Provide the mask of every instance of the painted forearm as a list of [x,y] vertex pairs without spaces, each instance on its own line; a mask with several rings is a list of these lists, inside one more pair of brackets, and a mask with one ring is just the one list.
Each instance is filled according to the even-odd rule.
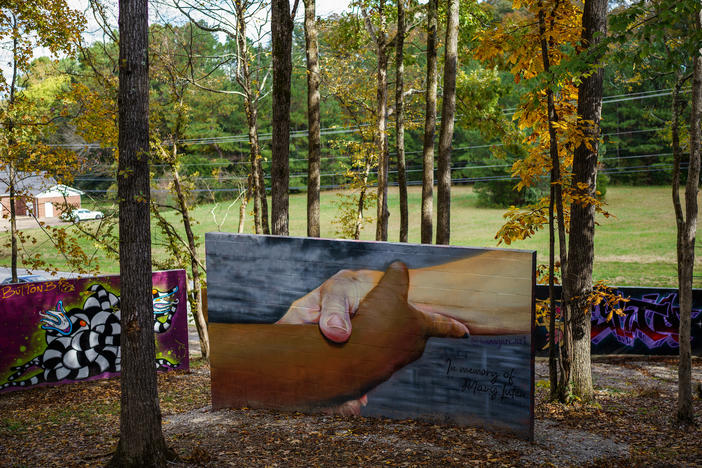
[[398,285],[386,276],[362,301],[354,322],[354,330],[348,342],[339,345],[324,339],[317,326],[283,324],[273,325],[258,325],[210,324],[210,333],[212,337],[213,405],[217,407],[251,406],[302,409],[337,405],[362,396],[371,389],[387,379],[397,370],[421,356],[428,336],[436,331],[423,314],[407,304],[407,276],[406,269],[394,275],[404,275],[404,285]]

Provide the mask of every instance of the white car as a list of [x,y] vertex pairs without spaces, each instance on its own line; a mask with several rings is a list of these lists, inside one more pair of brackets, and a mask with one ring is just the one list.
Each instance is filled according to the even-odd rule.
[[103,218],[103,213],[100,211],[96,211],[80,208],[82,209],[76,209],[68,213],[62,214],[62,218],[68,221],[78,222],[88,220],[99,219]]

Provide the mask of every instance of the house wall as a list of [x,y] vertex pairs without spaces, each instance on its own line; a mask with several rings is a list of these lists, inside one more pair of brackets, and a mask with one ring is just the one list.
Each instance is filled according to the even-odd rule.
[[[15,207],[15,211],[17,216],[25,216],[29,214],[27,208],[27,204],[24,198],[16,198]],[[10,197],[0,197],[0,202],[2,206],[2,217],[9,217],[10,213]]]
[[48,201],[54,205],[53,212],[54,210],[53,216],[56,217],[60,216],[64,212],[65,202],[66,202],[73,208],[81,208],[81,195],[74,195],[76,196],[62,197],[45,197],[37,198],[36,200],[38,207],[38,218],[46,218],[46,210],[45,205]]

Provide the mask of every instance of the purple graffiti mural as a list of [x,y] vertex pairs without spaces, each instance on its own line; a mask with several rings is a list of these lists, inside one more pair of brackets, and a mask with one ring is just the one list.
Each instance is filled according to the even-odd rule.
[[[619,305],[624,313],[623,315],[612,313],[611,320],[607,320],[612,308],[603,303],[592,308],[591,315],[591,350],[593,354],[642,354],[673,355],[678,353],[679,345],[679,314],[678,291],[670,288],[616,287],[616,293],[629,301]],[[693,355],[702,355],[702,289],[693,289],[691,342]],[[545,327],[537,325],[535,332],[537,351],[543,355],[547,349],[547,331]],[[537,284],[536,293],[538,299],[548,298],[548,287]],[[555,295],[559,300],[561,291],[557,286]]]
[[[112,276],[5,286],[0,291],[0,332],[4,350],[0,355],[0,392],[40,385],[62,383],[114,376],[121,371],[119,277]],[[157,353],[155,363],[157,369],[189,369],[185,288],[185,272],[180,270],[153,273],[153,324]]]
[[[677,293],[653,293],[643,295],[640,299],[630,298],[623,310],[625,315],[621,316],[614,314],[610,321],[605,320],[610,312],[609,306],[597,306],[592,309],[592,345],[597,345],[608,336],[613,336],[617,341],[625,346],[633,347],[638,338],[648,349],[660,348],[664,344],[676,349],[679,345],[679,307],[676,303]],[[702,309],[692,309],[692,319],[696,318],[702,313]]]

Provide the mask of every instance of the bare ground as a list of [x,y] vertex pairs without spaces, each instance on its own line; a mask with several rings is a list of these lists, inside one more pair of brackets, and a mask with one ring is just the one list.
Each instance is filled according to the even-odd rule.
[[[671,423],[675,408],[677,370],[674,359],[635,359],[628,357],[595,362],[593,368],[597,397],[597,404],[565,406],[547,402],[547,372],[545,362],[537,362],[537,380],[535,440],[533,444],[478,429],[439,425],[409,420],[404,421],[244,409],[211,411],[209,390],[209,368],[201,361],[195,362],[191,373],[170,372],[159,376],[164,434],[180,458],[172,466],[484,466],[700,466],[702,462],[701,431],[699,427],[679,428]],[[119,381],[111,380],[37,389],[0,395],[0,466],[95,466],[107,463],[117,443],[119,414]],[[702,360],[695,360],[693,368],[696,381],[702,380]],[[695,398],[695,407],[698,418],[702,413],[702,400]]]

